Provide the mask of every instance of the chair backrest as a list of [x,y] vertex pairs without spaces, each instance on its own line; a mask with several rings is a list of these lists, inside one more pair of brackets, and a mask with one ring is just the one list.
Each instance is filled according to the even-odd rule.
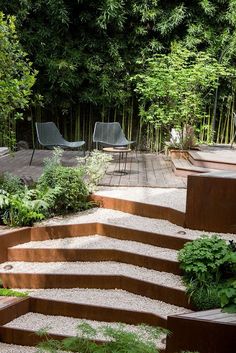
[[56,146],[62,144],[63,144],[64,140],[58,129],[55,124],[56,123],[50,122],[46,122],[44,123],[35,123],[37,136],[39,143],[44,146]]
[[93,135],[93,142],[98,143],[100,143],[113,146],[118,146],[127,145],[129,142],[126,138],[122,129],[119,123],[117,122],[108,123],[100,122],[96,122],[95,125]]

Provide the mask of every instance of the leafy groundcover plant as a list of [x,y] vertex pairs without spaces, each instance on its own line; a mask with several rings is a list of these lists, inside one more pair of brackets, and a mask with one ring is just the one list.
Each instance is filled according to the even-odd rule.
[[28,295],[29,294],[25,292],[21,292],[15,291],[10,289],[0,288],[0,296],[4,296],[19,297],[27,297]]
[[54,215],[80,211],[95,206],[95,204],[89,201],[89,193],[95,190],[96,186],[104,175],[111,157],[97,151],[93,151],[89,157],[82,161],[74,168],[61,165],[62,150],[57,148],[54,152],[52,157],[45,160],[43,172],[37,183],[30,188],[24,185],[19,178],[8,173],[4,174],[0,179],[0,221],[4,224],[11,226],[30,226],[35,222]]
[[28,293],[26,292],[22,292],[16,291],[11,289],[3,288],[3,284],[1,278],[0,279],[0,296],[4,296],[19,297],[27,297],[28,295]]
[[229,305],[236,303],[236,291],[233,282],[230,278],[235,276],[236,272],[236,259],[235,244],[231,241],[228,245],[227,242],[216,235],[210,236],[203,236],[191,242],[186,243],[183,249],[180,250],[178,257],[182,271],[183,269],[184,278],[187,288],[187,293],[193,305],[196,309],[205,310],[222,306]]
[[[144,325],[139,326],[139,334],[127,331],[121,323],[118,328],[113,328],[108,326],[104,326],[98,329],[95,329],[85,322],[77,326],[78,332],[77,336],[65,339],[61,341],[51,340],[45,330],[41,330],[38,334],[46,339],[38,345],[38,352],[42,353],[47,352],[55,353],[63,351],[83,353],[159,353],[155,343],[162,333],[167,333],[167,331],[160,328],[156,328]],[[104,338],[104,344],[95,341],[97,334],[101,334]]]

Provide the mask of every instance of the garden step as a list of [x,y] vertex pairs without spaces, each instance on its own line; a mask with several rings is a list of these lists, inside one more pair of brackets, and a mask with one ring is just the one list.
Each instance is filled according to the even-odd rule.
[[185,212],[186,202],[185,203],[186,195],[186,189],[168,188],[148,188],[132,187],[132,189],[125,187],[111,187],[107,188],[103,187],[98,191],[95,192],[95,195],[103,196],[113,198],[131,201],[137,202],[141,202],[146,204],[172,208],[180,211]]
[[[125,310],[142,313],[149,313],[160,316],[165,319],[170,315],[176,315],[192,311],[190,310],[179,306],[168,304],[168,303],[128,292],[120,289],[109,290],[82,288],[74,288],[70,289],[48,289],[32,290],[28,293],[30,297],[45,300],[50,300],[87,305],[110,308],[117,310]],[[130,319],[130,315],[126,315],[126,320]],[[154,323],[149,322],[150,325]]]
[[123,289],[133,293],[145,296],[179,306],[190,307],[185,294],[185,289],[180,276],[165,272],[156,271],[137,266],[112,262],[79,262],[71,263],[63,262],[49,263],[9,262],[0,265],[0,274],[4,287],[17,288],[77,288]]
[[165,285],[165,286],[183,290],[185,289],[180,276],[169,273],[151,270],[146,268],[127,264],[118,263],[110,261],[106,261],[102,262],[52,262],[43,263],[39,262],[7,262],[0,265],[0,274],[15,274],[19,273],[38,274],[50,274],[87,275],[115,275],[126,276],[137,279],[144,280],[161,285]]
[[[76,318],[63,316],[45,315],[37,313],[29,312],[4,325],[2,332],[3,337],[6,331],[19,332],[26,336],[31,337],[32,333],[47,328],[48,333],[54,335],[61,335],[63,332],[63,336],[71,337],[76,336],[77,332],[78,332],[77,327],[81,323],[85,322],[92,326],[93,328],[98,329],[102,327],[107,326],[115,328],[119,328],[119,324],[117,323],[97,321],[87,320],[81,320]],[[127,332],[133,332],[139,334],[143,331],[140,327],[133,325],[124,324],[124,330]],[[158,348],[163,349],[165,348],[165,340],[166,336],[165,334],[161,334],[159,339],[155,340],[155,343]],[[108,340],[105,336],[98,332],[95,338],[98,341],[102,341],[104,342]],[[32,342],[29,337],[28,339],[28,344]],[[14,335],[13,340],[14,342]]]
[[177,251],[172,249],[162,248],[133,241],[128,241],[106,237],[98,235],[91,236],[88,236],[41,241],[36,241],[18,245],[8,249],[8,261],[15,261],[40,262],[51,262],[66,261],[70,262],[79,261],[113,261],[131,264],[161,271],[171,272],[175,274],[180,274],[180,271],[177,259]]
[[76,237],[72,237],[41,241],[33,241],[18,245],[10,248],[11,251],[17,249],[58,249],[111,249],[122,250],[148,256],[163,258],[171,260],[177,260],[177,251],[172,249],[165,248],[134,241],[111,238],[109,236],[95,235],[88,235],[90,236]]
[[214,171],[219,170],[227,170],[236,171],[236,169],[235,150],[229,148],[223,151],[222,152],[222,148],[220,148],[220,153],[216,153],[217,151],[217,147],[214,149],[210,149],[212,148],[205,149],[198,151],[189,151],[189,159],[190,161],[193,165],[213,169]]
[[212,169],[211,169],[204,167],[193,165],[189,160],[183,159],[172,159],[172,165],[175,175],[187,177],[189,175],[203,173],[208,173],[216,170]]

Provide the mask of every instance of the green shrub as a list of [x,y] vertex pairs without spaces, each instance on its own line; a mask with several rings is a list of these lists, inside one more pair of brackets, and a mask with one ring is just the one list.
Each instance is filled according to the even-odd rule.
[[[89,190],[89,192],[94,192],[92,191],[96,190],[96,186],[97,186],[104,176],[110,162],[112,158],[111,156],[103,152],[97,150],[93,150],[89,156],[85,158],[77,158],[77,159],[80,164],[80,168],[83,168],[85,174],[85,178],[86,184]],[[85,161],[85,165],[81,166],[81,161]]]
[[219,293],[220,300],[221,304],[221,308],[222,307],[224,312],[232,313],[236,313],[236,281],[235,277],[228,280],[223,284],[222,288]]
[[83,210],[89,207],[88,198],[89,192],[83,179],[84,171],[78,168],[66,167],[58,165],[53,168],[46,168],[46,169],[40,178],[38,182],[37,188],[39,192],[46,192],[50,189],[54,189],[54,201],[51,205],[52,212],[56,213],[63,213],[67,212]]
[[221,270],[223,278],[228,279],[236,276],[236,243],[232,240],[230,240],[229,243],[228,247],[229,251],[229,257],[228,262],[227,262],[221,266]]
[[11,226],[30,226],[35,222],[55,214],[59,214],[87,209],[95,204],[88,202],[89,193],[104,175],[110,157],[98,151],[94,151],[87,159],[86,165],[82,165],[75,168],[62,166],[60,162],[61,156],[63,151],[59,148],[55,148],[52,157],[45,160],[43,173],[34,188],[30,189],[23,185],[19,178],[7,173],[0,178],[0,219],[2,223]]
[[24,189],[24,193],[18,194],[10,194],[4,191],[5,190],[0,190],[0,215],[3,223],[9,226],[27,226],[31,225],[35,222],[41,220],[45,218],[45,214],[48,208],[48,204],[40,199],[34,199],[35,194],[33,190],[29,190],[26,186]]
[[18,194],[24,191],[24,186],[19,177],[7,172],[0,177],[0,189],[2,189],[9,193],[10,194]]
[[[84,353],[158,353],[155,343],[155,340],[159,338],[161,333],[166,332],[164,329],[151,327],[145,325],[139,326],[139,333],[128,332],[122,324],[117,328],[113,328],[106,326],[96,330],[86,323],[83,323],[78,326],[78,333],[76,337],[67,338],[62,341],[50,340],[49,341],[47,333],[43,328],[39,333],[40,336],[44,336],[46,338],[45,342],[40,343],[39,346],[40,352],[49,352],[53,353],[65,351]],[[94,340],[97,333],[102,333],[108,341],[102,345],[97,344]]]
[[236,287],[232,286],[232,282],[225,282],[229,276],[234,276],[236,271],[236,258],[235,245],[232,241],[228,244],[216,235],[210,236],[212,237],[205,236],[185,244],[184,248],[179,251],[178,257],[180,262],[180,266],[183,270],[184,274],[184,280],[187,287],[187,293],[191,302],[196,309],[205,310],[222,306],[230,307],[230,311],[236,304]]
[[194,280],[198,282],[199,286],[204,285],[210,283],[219,283],[222,276],[221,266],[230,261],[230,254],[231,252],[226,242],[216,235],[210,236],[203,236],[191,242],[185,243],[184,248],[179,251],[178,258],[180,262],[180,266],[184,273],[185,278],[187,281]]
[[206,287],[202,287],[193,289],[194,288],[188,287],[187,294],[191,295],[190,296],[191,303],[196,310],[207,310],[217,308],[221,307],[220,306],[220,299],[219,295],[220,285],[210,284]]

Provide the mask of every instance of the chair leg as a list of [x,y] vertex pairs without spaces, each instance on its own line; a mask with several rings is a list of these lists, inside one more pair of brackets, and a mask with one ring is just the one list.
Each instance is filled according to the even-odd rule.
[[32,163],[33,157],[34,157],[35,149],[36,148],[34,148],[32,153],[29,165],[33,164]]

